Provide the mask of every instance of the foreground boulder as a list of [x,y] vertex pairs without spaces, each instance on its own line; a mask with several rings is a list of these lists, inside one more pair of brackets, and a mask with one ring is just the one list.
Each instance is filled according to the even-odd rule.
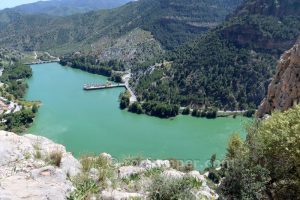
[[67,152],[64,146],[56,144],[50,140],[39,136],[29,135],[19,136],[13,133],[2,131],[0,131],[0,199],[15,200],[21,199],[40,200],[45,199],[52,200],[61,200],[66,199],[68,195],[73,189],[72,183],[67,178],[77,175],[80,171],[81,165],[71,154]]

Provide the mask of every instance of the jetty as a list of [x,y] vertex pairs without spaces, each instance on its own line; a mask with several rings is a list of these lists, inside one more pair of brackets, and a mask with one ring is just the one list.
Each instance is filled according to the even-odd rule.
[[123,87],[129,92],[131,96],[130,97],[130,103],[132,103],[137,102],[137,98],[134,92],[131,88],[129,84],[129,81],[132,75],[130,72],[129,72],[124,75],[123,74],[122,81],[125,83],[116,83],[116,84],[111,82],[107,82],[104,84],[97,83],[95,84],[84,84],[83,89],[86,90],[96,90],[107,89],[112,88]]
[[94,84],[84,84],[83,89],[86,90],[96,90],[107,89],[121,87],[125,87],[127,90],[126,84],[121,83],[115,84],[109,83],[109,82],[105,84],[96,83]]

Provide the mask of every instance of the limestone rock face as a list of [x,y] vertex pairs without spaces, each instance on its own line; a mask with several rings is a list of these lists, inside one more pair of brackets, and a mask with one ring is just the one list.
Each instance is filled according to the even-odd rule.
[[298,43],[291,49],[283,54],[278,64],[276,74],[273,79],[269,86],[267,97],[263,101],[258,110],[257,115],[258,117],[262,117],[267,114],[271,114],[271,112],[275,110],[284,111],[292,107],[300,102],[300,44]]
[[[81,165],[70,153],[66,152],[65,147],[55,143],[43,137],[30,135],[19,136],[13,133],[2,131],[0,131],[0,199],[15,200],[24,199],[37,200],[41,200],[45,199],[50,200],[61,200],[66,199],[68,195],[73,189],[72,183],[68,180],[67,176],[76,176],[80,171]],[[53,151],[61,153],[61,158],[60,167],[50,165],[49,156]]]

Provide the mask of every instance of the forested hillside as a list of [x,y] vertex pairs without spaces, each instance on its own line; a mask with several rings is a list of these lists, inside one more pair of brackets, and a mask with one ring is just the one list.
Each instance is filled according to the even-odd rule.
[[300,32],[300,7],[296,0],[284,1],[286,0],[276,1],[279,5],[274,8],[274,0],[265,0],[263,1],[247,1],[244,5],[237,9],[236,14],[228,18],[226,22],[202,36],[182,46],[169,55],[167,60],[172,62],[171,67],[157,67],[153,70],[142,73],[140,69],[136,70],[135,86],[141,100],[146,101],[168,101],[174,104],[179,104],[198,108],[209,107],[216,107],[220,109],[228,109],[233,110],[255,108],[259,105],[266,92],[268,84],[276,66],[276,61],[281,53],[291,47],[295,42]]
[[7,10],[18,12],[25,14],[44,14],[56,16],[65,16],[74,14],[79,13],[83,13],[96,10],[105,9],[109,9],[117,7],[125,4],[129,2],[131,0],[51,0],[47,1],[40,1],[33,3],[21,5],[14,8],[8,9]]
[[[64,17],[52,17],[45,15],[28,15],[12,12],[0,12],[0,44],[27,51],[38,50],[46,50],[53,54],[60,55],[65,55],[64,62],[70,62],[75,59],[79,67],[90,64],[94,67],[98,65],[103,69],[103,63],[113,62],[125,64],[127,68],[132,68],[134,78],[131,82],[137,93],[140,101],[167,103],[201,109],[214,107],[220,109],[237,110],[252,109],[257,107],[266,93],[267,86],[274,72],[276,61],[281,53],[291,47],[300,33],[300,9],[298,0],[283,1],[263,0],[247,0],[241,6],[242,0],[189,0],[185,1],[177,0],[142,0],[129,3],[117,9],[85,13]],[[89,63],[83,58],[87,57],[96,60]],[[227,20],[221,23],[229,13]],[[154,66],[154,62],[161,63]]]
[[117,9],[85,13],[64,17],[52,17],[44,15],[30,15],[22,14],[12,11],[0,12],[0,44],[11,47],[29,51],[36,50],[46,50],[56,54],[69,53],[81,50],[91,51],[97,52],[99,46],[103,40],[118,38],[137,28],[143,29],[152,33],[155,39],[159,41],[165,49],[173,49],[180,44],[209,29],[215,26],[224,20],[226,15],[233,11],[239,4],[241,0],[205,0],[201,1],[195,0],[188,0],[184,1],[178,0],[142,0],[129,3]]

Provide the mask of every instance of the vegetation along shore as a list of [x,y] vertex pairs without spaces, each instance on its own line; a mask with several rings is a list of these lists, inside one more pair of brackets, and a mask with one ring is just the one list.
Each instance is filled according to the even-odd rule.
[[21,5],[20,1],[11,0],[0,2],[0,200],[103,200],[238,200],[300,200],[300,0],[49,0],[45,1],[31,0],[32,3]]

